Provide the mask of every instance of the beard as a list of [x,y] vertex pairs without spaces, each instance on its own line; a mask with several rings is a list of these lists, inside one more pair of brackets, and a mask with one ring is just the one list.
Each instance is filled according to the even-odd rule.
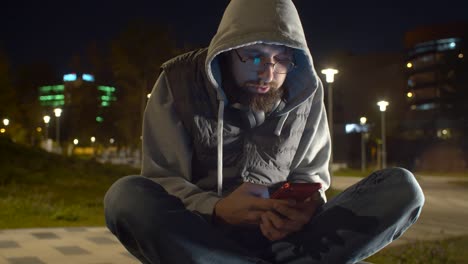
[[285,90],[283,86],[278,87],[277,83],[273,82],[269,83],[270,88],[268,92],[263,94],[255,93],[248,91],[247,84],[260,84],[253,82],[248,82],[244,84],[240,87],[236,85],[232,82],[228,82],[230,83],[224,85],[224,89],[229,100],[229,101],[243,105],[248,107],[254,111],[262,111],[266,113],[271,112],[281,98],[283,98]]

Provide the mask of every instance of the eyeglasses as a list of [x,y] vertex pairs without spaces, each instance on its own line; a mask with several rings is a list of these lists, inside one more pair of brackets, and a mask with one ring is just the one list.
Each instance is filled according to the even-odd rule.
[[258,56],[250,57],[243,57],[239,54],[237,49],[234,50],[238,57],[240,61],[244,63],[248,68],[254,71],[257,71],[261,69],[264,70],[267,66],[272,65],[273,67],[274,72],[278,74],[285,74],[293,70],[296,66],[296,65],[293,61],[289,60],[280,60],[273,63],[267,62],[262,63],[262,58]]

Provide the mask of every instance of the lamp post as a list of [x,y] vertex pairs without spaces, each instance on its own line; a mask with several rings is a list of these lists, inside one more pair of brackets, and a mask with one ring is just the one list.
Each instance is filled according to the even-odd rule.
[[385,115],[386,107],[390,104],[386,101],[380,101],[376,104],[378,105],[381,112],[381,130],[382,150],[381,149],[382,156],[381,154],[382,162],[382,169],[385,169],[386,167],[386,158],[387,160],[386,154],[387,156],[386,149],[386,144],[385,125]]
[[327,110],[328,114],[328,122],[330,134],[331,144],[331,151],[329,164],[329,168],[330,176],[332,176],[333,153],[333,143],[334,145],[333,138],[333,104],[332,89],[332,85],[334,81],[334,75],[338,73],[338,70],[330,68],[322,69],[321,73],[326,75],[326,81],[328,84],[328,106]]
[[90,139],[93,153],[93,157],[95,154],[95,148],[94,144],[96,140],[96,139],[93,135]]
[[62,111],[62,109],[60,108],[55,108],[54,111],[54,113],[56,117],[56,140],[58,145],[60,145],[60,118]]
[[50,116],[49,115],[45,115],[44,117],[43,115],[43,120],[45,124],[45,140],[48,140],[48,129],[50,120]]
[[365,125],[367,121],[367,118],[363,116],[364,117],[360,117],[361,133],[361,171],[364,172],[365,172],[366,168],[366,156],[365,141],[366,133],[365,129]]

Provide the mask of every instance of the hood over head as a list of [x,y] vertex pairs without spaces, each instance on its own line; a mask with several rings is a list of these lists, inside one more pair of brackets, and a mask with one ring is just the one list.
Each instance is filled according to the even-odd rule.
[[218,29],[209,46],[205,63],[205,68],[208,78],[215,88],[219,103],[218,110],[217,145],[218,162],[217,167],[217,193],[222,196],[223,176],[223,129],[224,107],[229,103],[221,85],[221,72],[217,56],[222,53],[233,49],[256,44],[264,44],[283,45],[293,49],[293,56],[296,66],[294,70],[288,73],[283,84],[287,90],[287,98],[282,98],[286,101],[284,107],[274,114],[282,116],[274,133],[280,136],[282,127],[291,110],[295,108],[308,99],[319,89],[323,89],[320,81],[313,66],[313,61],[306,40],[300,19],[292,0],[231,0],[224,13]]
[[288,98],[286,98],[286,106],[281,112],[288,112],[311,96],[320,84],[313,66],[313,61],[307,45],[306,40],[298,12],[291,0],[231,0],[225,11],[217,31],[209,46],[205,66],[207,74],[209,79],[217,90],[218,100],[223,101],[226,103],[227,99],[221,87],[221,75],[218,62],[216,56],[227,51],[245,46],[256,44],[268,44],[283,45],[294,49],[294,59],[297,66],[292,72],[288,73],[285,84],[288,90]]

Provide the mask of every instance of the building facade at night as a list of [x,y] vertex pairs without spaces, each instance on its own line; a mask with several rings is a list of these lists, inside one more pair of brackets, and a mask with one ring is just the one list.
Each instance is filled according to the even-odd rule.
[[402,136],[407,140],[418,141],[422,144],[429,145],[440,144],[441,142],[450,143],[455,146],[460,146],[457,151],[466,153],[468,149],[467,137],[468,129],[467,108],[468,96],[468,23],[454,23],[450,24],[420,27],[406,33],[405,37],[406,57],[406,77],[407,83],[406,88],[407,114],[402,124]]
[[[90,137],[103,136],[103,131],[109,131],[112,120],[112,112],[111,107],[116,103],[116,88],[110,86],[100,85],[96,83],[93,75],[85,73],[81,74],[72,73],[63,75],[63,83],[55,85],[39,86],[39,99],[40,103],[43,108],[43,115],[49,115],[51,118],[50,138],[56,139],[56,130],[57,122],[60,122],[60,141],[65,141],[69,142],[74,139],[89,140]],[[59,120],[54,115],[54,111],[57,107],[63,110]],[[111,135],[106,135],[106,137],[111,137]]]

